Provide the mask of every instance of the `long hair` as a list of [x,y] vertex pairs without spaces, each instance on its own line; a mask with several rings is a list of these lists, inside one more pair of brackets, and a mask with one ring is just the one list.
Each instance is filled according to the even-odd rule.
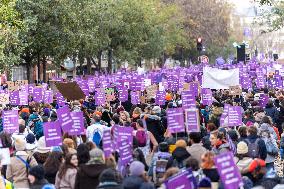
[[87,145],[84,143],[80,144],[77,148],[77,152],[78,162],[79,166],[80,164],[84,164],[88,162],[90,159],[89,149]]
[[69,168],[76,168],[75,166],[71,164],[71,160],[74,155],[77,155],[74,153],[70,154],[67,154],[65,158],[65,161],[60,168],[58,174],[59,178],[62,179],[62,178],[66,173]]
[[54,151],[56,152],[51,152],[49,155],[47,159],[43,165],[45,172],[53,172],[53,173],[58,171],[62,163],[63,158],[63,154],[62,152],[58,152]]

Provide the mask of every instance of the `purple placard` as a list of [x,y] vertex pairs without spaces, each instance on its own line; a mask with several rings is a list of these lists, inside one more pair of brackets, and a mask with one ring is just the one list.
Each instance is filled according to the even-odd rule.
[[263,108],[265,107],[269,100],[269,99],[268,95],[264,94],[260,94],[259,102],[259,106]]
[[96,84],[96,80],[92,79],[88,79],[88,84],[89,92],[94,92],[95,90]]
[[185,109],[189,108],[196,107],[196,101],[195,96],[193,91],[182,91],[181,95],[182,99],[182,107]]
[[141,104],[140,103],[139,91],[131,91],[131,103],[135,105],[137,104]]
[[44,133],[46,145],[48,147],[58,146],[62,145],[62,135],[60,125],[61,124],[57,121],[53,122],[45,122],[43,126],[44,128]]
[[18,122],[19,117],[18,115],[18,111],[16,110],[11,110],[7,111],[3,111],[3,130],[6,131],[6,132],[11,134],[15,132],[18,132],[19,127]]
[[72,112],[70,113],[73,121],[73,124],[71,128],[68,132],[68,134],[72,136],[73,135],[81,135],[84,131],[84,125],[83,112]]
[[44,103],[52,103],[53,101],[53,91],[51,90],[46,90],[44,94]]
[[216,166],[222,182],[225,189],[237,189],[243,186],[241,175],[234,161],[234,157],[232,152],[227,152],[219,155],[214,158],[215,166]]
[[181,108],[171,108],[167,109],[167,120],[168,128],[171,132],[172,133],[184,132],[184,118],[183,109]]
[[34,90],[34,85],[33,84],[29,84],[28,87],[28,91],[30,95],[32,95]]
[[123,87],[117,91],[119,91],[119,100],[122,102],[126,102],[128,99],[128,89],[124,87]]
[[10,92],[10,104],[13,105],[19,105],[20,103],[19,91],[13,91],[15,92]]
[[165,100],[166,92],[164,91],[158,91],[156,95],[155,102],[157,105],[165,105]]
[[61,93],[59,92],[57,92],[56,95],[57,104],[60,106],[64,106],[65,104],[65,99]]
[[106,102],[105,91],[100,89],[98,89],[96,90],[95,99],[95,104],[98,105],[104,105]]
[[199,113],[197,109],[195,108],[190,108],[192,109],[187,109],[185,110],[186,118],[186,127],[188,132],[199,132],[200,130],[200,126]]
[[42,102],[43,98],[43,89],[40,87],[35,87],[33,91],[33,100],[36,102]]
[[78,80],[77,83],[86,96],[89,96],[89,92],[88,81],[86,80]]
[[197,182],[193,174],[191,169],[187,169],[187,170],[181,172],[171,177],[167,180],[165,182],[166,188],[169,189],[178,189],[176,188],[183,189],[196,189],[197,187]]
[[193,83],[189,83],[189,90],[192,91],[194,92],[192,93],[196,96],[194,97],[198,97],[199,83],[197,82],[191,82]]
[[104,153],[106,158],[110,157],[114,149],[111,137],[111,130],[109,129],[104,129],[103,136],[103,147]]
[[63,107],[58,109],[57,112],[57,117],[60,124],[62,128],[63,132],[67,132],[71,129],[72,129],[74,123],[73,122],[69,108],[66,106]]
[[19,99],[19,105],[28,105],[28,93],[25,91],[20,91],[19,93],[19,97],[20,101]]
[[132,132],[133,134],[133,128],[131,127],[127,127],[116,125],[114,127],[114,140],[116,143],[116,145],[119,145],[120,141],[125,140],[127,140],[128,144],[132,146],[133,141],[133,137]]
[[212,93],[211,89],[207,89],[203,88],[201,91],[202,97],[202,104],[204,105],[208,105],[210,106],[212,104],[213,100]]
[[131,144],[130,146],[127,140],[122,140],[119,144],[118,151],[119,149],[119,157],[120,155],[119,164],[123,166],[124,166],[131,162],[133,158],[132,148]]
[[228,119],[228,126],[238,126],[242,125],[242,120],[241,107],[239,106],[231,106],[230,108],[229,106]]

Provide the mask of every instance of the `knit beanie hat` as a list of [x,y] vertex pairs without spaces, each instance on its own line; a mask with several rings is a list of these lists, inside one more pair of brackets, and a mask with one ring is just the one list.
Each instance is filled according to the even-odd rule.
[[89,151],[90,159],[87,164],[93,164],[100,163],[104,163],[104,152],[101,150],[97,148],[96,148],[94,149],[93,149]]
[[205,177],[201,179],[198,185],[199,188],[211,188],[211,180],[207,177]]
[[248,153],[248,145],[244,142],[242,141],[238,143],[237,146],[237,154],[244,154]]
[[41,165],[36,165],[38,166],[31,167],[29,171],[29,175],[31,175],[35,177],[36,179],[40,180],[44,178],[45,174],[44,169]]
[[24,151],[26,148],[26,141],[20,138],[17,138],[15,141],[15,147],[16,151]]
[[135,176],[139,176],[143,175],[144,171],[145,171],[145,167],[144,164],[139,161],[133,161],[130,165],[129,169],[130,173],[130,175]]

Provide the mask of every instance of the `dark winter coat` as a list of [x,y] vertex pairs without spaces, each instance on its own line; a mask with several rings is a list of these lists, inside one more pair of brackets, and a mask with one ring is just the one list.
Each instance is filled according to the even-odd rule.
[[191,156],[190,153],[184,148],[182,147],[178,147],[173,151],[172,156],[168,161],[167,165],[167,169],[176,165],[174,165],[174,160],[175,160],[179,163],[181,163],[189,157]]
[[45,179],[40,179],[42,180],[37,180],[32,184],[30,185],[30,189],[42,189],[43,187],[44,186],[48,184],[49,184],[47,180]]
[[[265,160],[267,156],[267,151],[265,143],[261,138],[258,142],[259,152],[259,158],[265,161]],[[251,135],[246,138],[250,141],[249,142],[253,143],[255,142],[257,138],[260,138],[256,135],[257,136],[253,135]]]
[[99,178],[100,174],[108,167],[104,164],[81,164],[77,173],[75,184],[75,189],[95,188],[99,185]]

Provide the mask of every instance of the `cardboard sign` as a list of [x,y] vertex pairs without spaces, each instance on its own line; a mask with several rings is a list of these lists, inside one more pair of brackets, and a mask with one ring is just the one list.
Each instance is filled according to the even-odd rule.
[[24,85],[28,85],[28,80],[16,80],[18,81],[13,82],[15,81],[8,81],[6,82],[8,86],[8,90],[12,92],[13,91],[19,90],[20,87]]
[[105,97],[107,102],[110,102],[115,100],[116,99],[114,89],[112,88],[106,88],[105,91]]
[[9,94],[3,93],[1,93],[0,96],[0,104],[9,104]]
[[242,95],[242,89],[240,85],[236,85],[238,86],[230,86],[229,89],[229,95],[233,96]]
[[76,100],[85,99],[85,97],[86,97],[84,93],[81,89],[76,82],[71,82],[67,83],[55,83],[55,85],[58,90],[63,96],[65,98],[69,100]]

